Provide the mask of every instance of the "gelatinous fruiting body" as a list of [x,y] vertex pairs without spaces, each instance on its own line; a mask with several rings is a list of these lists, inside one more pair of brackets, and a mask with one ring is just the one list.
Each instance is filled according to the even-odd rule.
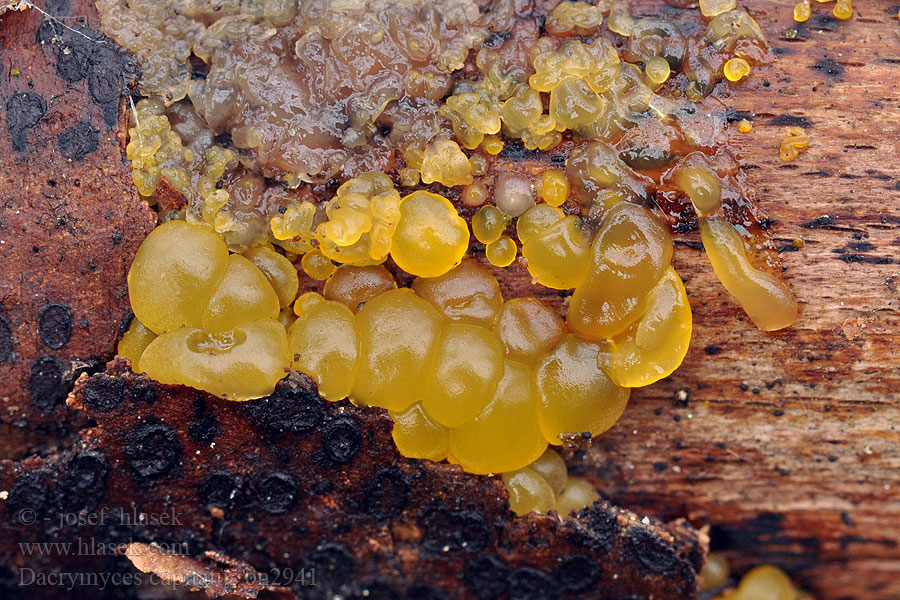
[[157,336],[146,346],[139,358],[139,368],[155,380],[165,383],[188,385],[234,401],[256,398],[270,394],[277,381],[286,375],[289,361],[285,328],[278,320],[280,307],[279,298],[265,274],[248,259],[236,254],[229,255],[225,242],[209,230],[179,221],[170,221],[155,229],[140,247],[128,276],[130,300],[137,319]]
[[519,516],[531,513],[547,514],[550,510],[556,510],[559,520],[564,520],[571,513],[591,505],[598,500],[600,496],[587,481],[579,477],[569,477],[565,464],[555,450],[547,449],[537,460],[526,467],[502,474],[502,479],[509,495],[510,509]]
[[672,251],[672,240],[667,230],[651,213],[634,204],[623,202],[611,208],[592,244],[588,276],[576,287],[570,303],[567,322],[573,332],[588,339],[601,340],[613,337],[626,328],[643,310],[649,293],[669,267]]
[[713,216],[701,221],[700,226],[702,240],[708,257],[718,277],[725,287],[739,302],[753,322],[763,331],[774,331],[792,325],[798,317],[799,309],[795,299],[785,284],[774,276],[751,265],[746,253],[743,240],[731,224],[719,217]]
[[413,275],[424,277],[434,277],[444,274],[458,264],[468,249],[469,233],[467,224],[457,213],[453,205],[445,197],[426,191],[417,191],[404,198],[400,205],[400,214],[390,252],[391,256],[400,268]]

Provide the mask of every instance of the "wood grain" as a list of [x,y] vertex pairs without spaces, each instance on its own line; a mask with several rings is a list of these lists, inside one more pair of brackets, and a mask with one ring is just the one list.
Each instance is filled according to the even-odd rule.
[[[770,335],[756,330],[717,281],[702,252],[681,244],[673,260],[691,295],[695,319],[692,347],[683,366],[667,381],[635,392],[624,418],[576,463],[609,498],[623,506],[668,518],[685,515],[696,525],[711,524],[713,547],[726,548],[738,571],[763,560],[781,564],[818,598],[900,599],[900,294],[900,23],[897,2],[859,2],[852,20],[843,23],[831,17],[832,4],[812,3],[813,16],[792,41],[783,35],[792,26],[792,2],[746,1],[780,58],[772,67],[754,69],[750,80],[734,86],[732,108],[752,116],[752,133],[730,132],[763,207],[775,220],[776,238],[786,244],[799,237],[806,242],[797,252],[784,252],[785,276],[801,303],[802,317],[792,329]],[[786,124],[804,124],[812,140],[808,151],[791,164],[780,161],[777,149]],[[637,13],[659,14],[659,2],[636,5]],[[700,242],[694,233],[680,241]],[[683,403],[676,399],[682,390],[689,398]]]

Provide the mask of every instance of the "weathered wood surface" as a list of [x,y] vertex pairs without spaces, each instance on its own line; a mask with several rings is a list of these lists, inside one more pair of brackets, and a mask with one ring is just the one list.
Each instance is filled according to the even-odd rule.
[[[674,260],[690,294],[695,317],[694,341],[683,367],[666,381],[634,393],[626,414],[614,429],[597,440],[581,465],[607,497],[627,507],[666,517],[688,516],[695,525],[712,524],[713,547],[724,545],[739,569],[764,560],[780,563],[819,598],[900,599],[900,264],[900,24],[897,1],[854,2],[854,19],[843,23],[831,17],[832,4],[812,4],[813,16],[790,42],[783,33],[792,26],[792,0],[746,2],[781,57],[771,68],[755,69],[749,81],[735,86],[732,107],[753,116],[753,132],[732,136],[764,207],[775,220],[776,237],[786,243],[802,237],[806,244],[798,251],[783,254],[786,276],[803,308],[797,326],[774,335],[757,331],[718,284],[702,252],[684,246],[677,248]],[[777,149],[785,128],[798,118],[807,121],[811,147],[792,164],[781,162]],[[641,3],[636,12],[658,14],[659,3]],[[675,402],[680,389],[689,395],[685,406]],[[687,235],[683,241],[699,242],[699,235]]]

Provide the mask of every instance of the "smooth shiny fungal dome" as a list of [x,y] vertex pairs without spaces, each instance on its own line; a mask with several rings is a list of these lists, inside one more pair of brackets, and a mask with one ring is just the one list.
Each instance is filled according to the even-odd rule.
[[434,277],[444,274],[458,264],[468,249],[469,231],[467,224],[458,214],[454,206],[445,197],[426,191],[417,191],[403,198],[400,205],[400,216],[394,235],[394,239],[390,254],[399,267],[412,275],[424,277]]

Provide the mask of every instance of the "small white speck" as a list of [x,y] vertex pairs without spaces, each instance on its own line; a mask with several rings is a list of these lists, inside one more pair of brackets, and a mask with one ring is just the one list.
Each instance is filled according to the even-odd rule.
[[4,490],[5,491],[0,491],[0,500],[5,500],[8,498],[9,494],[9,492]]
[[673,472],[678,473],[680,473],[682,469],[681,468],[679,465],[676,465],[672,467]]
[[636,429],[634,429],[632,433],[635,435],[637,435],[638,434],[638,430]]
[[650,525],[651,521],[650,520],[647,516],[644,516],[641,520],[642,524],[646,525]]

